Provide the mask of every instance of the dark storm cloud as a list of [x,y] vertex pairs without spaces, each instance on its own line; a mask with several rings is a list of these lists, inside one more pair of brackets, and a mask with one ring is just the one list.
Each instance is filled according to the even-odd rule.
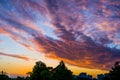
[[[1,6],[0,7],[1,12],[0,13],[0,29],[1,33],[6,34],[15,40],[17,37],[19,43],[23,45],[27,48],[31,48],[40,51],[44,52],[46,55],[48,57],[56,59],[62,59],[68,63],[74,65],[82,67],[93,68],[107,69],[111,67],[112,64],[116,61],[120,60],[120,47],[119,49],[120,43],[120,37],[117,36],[120,34],[119,30],[120,26],[120,14],[119,16],[120,11],[119,6],[120,8],[120,1],[118,0],[91,0],[93,1],[87,0],[18,0],[12,1],[2,0],[4,1],[0,1]],[[53,39],[53,38],[49,36],[44,34],[45,30],[40,29],[45,26],[41,26],[38,24],[44,24],[50,27],[54,30],[55,35],[52,36],[57,36],[57,39]]]

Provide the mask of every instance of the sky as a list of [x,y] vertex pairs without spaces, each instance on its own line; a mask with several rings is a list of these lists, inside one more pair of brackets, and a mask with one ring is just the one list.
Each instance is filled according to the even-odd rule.
[[78,74],[81,72],[86,72],[94,76],[101,73],[107,73],[115,62],[120,60],[120,0],[0,0],[0,70],[3,70],[12,75],[25,75],[29,71],[31,71],[36,61],[41,61],[45,62],[48,66],[52,66],[54,67],[59,64],[59,61],[62,60],[66,63],[67,67],[72,70],[74,74]]

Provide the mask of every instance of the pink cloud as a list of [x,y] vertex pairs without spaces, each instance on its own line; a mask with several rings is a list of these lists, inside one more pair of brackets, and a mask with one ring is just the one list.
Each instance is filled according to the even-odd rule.
[[28,57],[20,55],[14,54],[1,53],[0,54],[0,55],[5,56],[16,58],[21,59],[28,61],[30,59]]

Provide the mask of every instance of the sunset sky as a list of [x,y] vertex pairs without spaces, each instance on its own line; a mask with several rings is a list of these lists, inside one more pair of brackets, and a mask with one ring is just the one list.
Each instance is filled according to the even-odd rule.
[[59,61],[62,60],[66,63],[67,67],[72,70],[74,74],[78,74],[81,72],[86,72],[91,75],[96,76],[96,74],[105,73],[111,68],[115,61],[120,61],[120,0],[0,0],[0,71],[5,71],[9,74],[14,75],[25,75],[29,71],[31,71],[36,61],[41,61],[45,62],[48,66],[52,66],[54,67],[59,64]]

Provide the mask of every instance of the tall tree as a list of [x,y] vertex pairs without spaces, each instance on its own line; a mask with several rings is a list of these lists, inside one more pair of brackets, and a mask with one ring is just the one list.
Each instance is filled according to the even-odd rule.
[[53,70],[53,80],[73,80],[72,72],[70,70],[69,71],[62,60],[59,65],[54,69]]
[[30,80],[43,80],[43,77],[41,76],[41,72],[47,69],[46,66],[46,64],[40,61],[36,62],[36,65],[34,67],[30,77]]
[[111,80],[120,80],[120,62],[116,62],[114,65],[114,68],[113,66],[109,73]]

